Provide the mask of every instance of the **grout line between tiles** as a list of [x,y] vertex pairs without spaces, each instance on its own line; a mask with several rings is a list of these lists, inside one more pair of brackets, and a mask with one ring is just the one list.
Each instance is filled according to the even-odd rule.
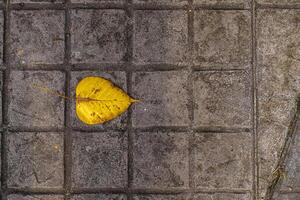
[[[72,135],[71,130],[72,132],[71,125],[71,103],[69,99],[65,99],[65,117],[64,144],[64,200],[69,200],[71,197],[72,173]],[[70,9],[68,7],[69,2],[70,4],[70,0],[65,0],[65,6],[66,4],[65,11],[65,49],[64,53],[65,53],[64,57],[65,73],[65,95],[69,97],[71,96],[70,86],[71,72],[70,59],[71,61],[71,36],[70,32],[71,28]]]
[[[194,127],[190,128],[189,126],[152,126],[150,127],[131,127],[131,128],[135,133],[135,131],[142,132],[155,132],[160,131],[165,132],[169,131],[174,132],[187,132],[191,130],[196,133],[237,133],[250,132],[253,130],[249,128],[239,127],[234,128],[222,127]],[[59,133],[64,132],[65,128],[58,128],[60,129],[54,128],[34,128],[14,127],[3,127],[5,128],[0,128],[0,130],[6,130],[10,132],[48,132]],[[110,130],[112,131],[123,132],[127,130],[127,128],[123,129],[124,128],[107,128],[103,129],[93,128],[80,128],[72,127],[74,128],[69,127],[69,129],[73,132],[100,132],[98,133],[106,132]]]
[[189,101],[188,104],[189,119],[190,121],[188,131],[188,140],[189,158],[189,162],[188,166],[189,166],[188,172],[189,170],[189,188],[194,190],[195,186],[195,177],[194,179],[195,173],[195,158],[193,149],[194,145],[194,133],[193,129],[194,115],[194,106],[193,85],[193,71],[192,64],[193,66],[194,48],[193,49],[194,41],[194,11],[193,0],[188,0],[188,6],[186,12],[187,12],[188,22],[188,62],[190,66],[188,68],[188,72],[189,72],[188,76],[187,85]]
[[7,192],[8,179],[7,150],[7,138],[8,130],[7,132],[8,118],[8,108],[9,100],[8,96],[9,92],[8,84],[9,84],[10,69],[9,48],[10,20],[10,0],[4,0],[4,17],[3,40],[3,60],[5,67],[4,73],[3,76],[3,80],[2,107],[2,118],[3,122],[2,124],[3,128],[1,140],[1,200],[7,200]]
[[[119,3],[108,2],[96,3],[70,3],[66,4],[62,2],[63,3],[11,3],[11,10],[55,10],[76,9],[126,9],[127,4]],[[237,11],[241,10],[250,11],[253,9],[251,8],[245,8],[243,4],[229,5],[231,4],[225,5],[227,4],[221,5],[212,5],[198,4],[193,6],[195,11],[202,10],[224,10],[224,11],[228,10]],[[132,4],[132,9],[137,10],[186,10],[189,5],[160,5],[148,3],[149,4]],[[300,3],[296,4],[257,4],[256,7],[258,9],[300,9]],[[5,6],[0,4],[0,9],[5,9]]]
[[[152,64],[140,65],[126,62],[124,63],[118,63],[120,64],[112,63],[95,63],[93,64],[89,63],[75,64],[67,64],[67,67],[71,68],[73,73],[73,71],[116,71],[139,72],[148,72],[171,71],[177,71],[188,70],[192,69],[192,71],[199,72],[231,72],[248,71],[248,68],[240,68],[236,66],[232,66],[227,68],[215,67],[194,66],[188,65],[173,65],[165,63],[157,64]],[[11,68],[11,70],[16,71],[56,71],[67,72],[67,71],[65,62],[64,64],[42,64],[31,66],[21,66],[17,68]],[[4,68],[1,70],[3,71],[6,69]]]
[[[51,9],[60,10],[64,10],[66,7],[70,9],[127,9],[127,4],[109,2],[101,3],[73,3],[69,2],[68,4],[61,3],[57,3],[53,4],[54,3],[15,3],[11,4],[11,10],[47,10]],[[140,4],[135,4],[131,3],[132,9],[137,10],[187,10],[187,7],[189,7],[189,4],[185,5],[179,5],[161,4],[159,5],[154,3]],[[233,5],[204,5],[198,4],[200,5],[194,5],[194,10],[248,10],[250,9],[244,8],[243,4]]]
[[[127,0],[126,3],[126,11],[128,16],[128,20],[126,29],[127,47],[126,54],[126,58],[127,66],[125,67],[126,71],[126,74],[127,92],[130,96],[132,92],[132,72],[130,71],[128,66],[131,66],[133,59],[133,26],[134,16],[133,18],[134,13],[133,9],[132,0]],[[133,164],[134,164],[133,159],[133,150],[134,136],[132,128],[132,107],[130,107],[127,112],[127,145],[128,143],[127,150],[127,186],[126,190],[127,200],[133,200],[133,195],[131,191],[131,189],[133,186],[133,178],[134,174],[133,169],[134,169]]]
[[[75,194],[128,194],[128,193],[137,195],[150,194],[174,194],[172,195],[179,194],[193,194],[201,193],[205,194],[222,193],[232,193],[239,194],[250,193],[251,191],[244,189],[225,189],[227,188],[221,189],[197,188],[192,189],[188,188],[169,188],[171,189],[163,188],[151,188],[153,189],[145,188],[136,188],[132,187],[131,189],[125,188],[73,188],[70,194],[72,195]],[[51,195],[56,194],[60,194],[65,195],[65,189],[55,188],[8,188],[7,191],[8,194],[16,194],[14,193],[21,194],[47,194]]]
[[253,176],[252,174],[253,182],[253,200],[259,200],[259,179],[258,152],[258,141],[257,124],[258,116],[257,109],[258,111],[257,104],[257,73],[256,46],[256,4],[255,0],[251,0],[251,42],[252,64],[252,128],[253,132],[252,143],[253,148],[252,149],[252,160]]

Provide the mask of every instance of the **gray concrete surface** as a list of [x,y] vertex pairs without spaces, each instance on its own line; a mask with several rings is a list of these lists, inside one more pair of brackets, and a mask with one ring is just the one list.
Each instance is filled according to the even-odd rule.
[[[1,200],[199,200],[268,200],[265,195],[281,156],[283,146],[296,109],[296,97],[300,92],[300,0],[294,0],[65,0],[11,0],[0,4],[0,76],[1,166]],[[103,125],[87,126],[77,119],[74,100],[76,84],[83,78],[91,75],[107,78],[134,97],[141,100],[120,117]],[[296,130],[292,148],[284,164],[285,170],[282,180],[275,191],[274,200],[300,200],[300,130]],[[36,85],[49,88],[70,98],[65,99],[36,87]]]

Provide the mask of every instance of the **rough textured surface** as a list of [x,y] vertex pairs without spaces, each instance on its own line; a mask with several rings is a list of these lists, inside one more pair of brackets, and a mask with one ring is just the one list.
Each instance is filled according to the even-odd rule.
[[300,172],[300,132],[299,130],[296,134],[295,140],[291,149],[289,153],[288,157],[286,161],[286,167],[287,171],[285,175],[286,178],[284,179],[282,184],[281,189],[285,190],[294,191],[300,189],[300,177],[298,176],[297,176]]
[[[0,134],[0,141],[2,145],[2,136]],[[0,167],[2,164],[2,160],[0,160]],[[0,158],[2,158],[2,155],[0,151]],[[0,174],[2,174],[1,172],[1,168],[0,170]],[[2,184],[1,182],[0,187]],[[0,176],[1,179],[1,175]]]
[[127,199],[125,195],[119,195],[113,194],[109,195],[99,194],[83,194],[81,195],[75,195],[70,199],[73,200],[125,200]]
[[[54,71],[12,71],[9,78],[9,90],[10,92],[8,110],[8,119],[11,127],[32,128],[62,128],[64,124],[64,99],[56,95],[56,91],[64,95],[64,81],[65,76],[62,72]],[[46,89],[45,88],[51,89],[50,91]]]
[[214,67],[229,68],[233,66],[241,68],[245,68],[251,62],[251,36],[250,38],[251,30],[250,21],[251,17],[251,13],[247,11],[228,11],[230,10],[222,11],[223,10],[217,11],[206,10],[204,11],[196,11],[195,14],[194,24],[195,32],[194,40],[195,40],[194,46],[195,50],[195,64],[203,66]]
[[65,198],[61,195],[25,195],[13,194],[8,196],[8,200],[62,200]]
[[2,115],[3,111],[3,107],[2,102],[3,104],[2,100],[3,92],[3,75],[1,71],[0,74],[0,125],[2,125],[3,119]]
[[283,5],[281,6],[288,5],[300,5],[300,1],[298,0],[257,0],[257,3],[265,5]]
[[20,4],[29,3],[43,3],[41,4],[47,3],[54,4],[58,3],[62,3],[65,1],[63,0],[11,0],[11,3],[22,3]]
[[24,65],[29,66],[33,66],[43,64],[58,64],[63,62],[64,54],[64,11],[40,10],[29,11],[25,11],[12,11],[11,18],[11,33],[10,37],[11,51],[10,50],[11,61],[15,67],[19,67]]
[[51,133],[47,132],[39,133],[19,132],[21,133],[9,133],[7,137],[8,145],[7,157],[8,161],[8,187],[21,188],[27,187],[30,188],[59,188],[63,187],[63,155],[64,151],[63,144],[63,137],[61,133]]
[[[0,200],[60,200],[64,198],[72,200],[226,200],[265,200],[264,195],[274,169],[277,164],[290,121],[295,111],[295,97],[300,91],[300,0],[205,0],[13,0],[2,3],[0,14],[0,114],[1,150],[1,179]],[[86,76],[100,76],[110,80],[139,101],[120,117],[103,125],[88,126],[77,119],[75,107],[75,91],[77,83]],[[299,200],[300,183],[299,136],[297,138],[286,163],[286,177],[276,192],[276,200]]]
[[220,6],[224,7],[231,6],[233,7],[238,6],[244,8],[250,8],[251,0],[194,0],[194,4],[199,5],[216,6]]
[[218,194],[199,194],[195,195],[194,200],[251,200],[251,198],[250,194],[236,194],[224,193],[220,194],[216,193]]
[[223,193],[221,194],[201,194],[189,195],[191,194],[183,195],[144,195],[136,196],[135,195],[134,200],[251,200],[250,195],[248,194],[237,194]]
[[234,127],[250,127],[251,115],[251,107],[250,74],[247,72],[194,72],[194,97],[195,101],[194,122],[194,127],[218,127],[218,126],[231,128]]
[[3,32],[4,21],[3,16],[4,16],[2,11],[0,11],[0,66],[3,62],[3,33],[4,31]]
[[177,64],[182,64],[186,63],[187,55],[187,46],[188,40],[187,35],[188,33],[187,28],[187,16],[185,11],[178,11],[174,10],[172,11],[136,11],[134,15],[134,40],[133,51],[134,63],[139,64],[147,64],[151,63],[154,64],[158,63]]
[[300,194],[291,193],[289,194],[282,194],[278,195],[275,199],[274,197],[274,200],[296,200],[300,198]]
[[99,63],[104,62],[116,63],[124,60],[124,58],[126,51],[126,33],[125,29],[127,20],[125,12],[122,10],[94,10],[78,9],[72,11],[71,16],[72,25],[71,28],[71,38],[72,52],[71,59],[73,63]]
[[138,197],[138,195],[133,198],[135,200],[192,200],[190,196],[191,195],[139,195]]
[[258,12],[258,29],[257,33],[258,39],[258,88],[258,97],[259,121],[258,128],[259,132],[258,145],[259,160],[260,164],[261,189],[265,188],[267,184],[265,180],[268,180],[277,163],[281,148],[287,132],[290,121],[295,111],[295,99],[300,90],[300,84],[299,80],[300,70],[299,66],[300,62],[300,42],[299,38],[300,32],[299,26],[300,22],[300,12],[296,10],[262,10]]
[[163,1],[159,0],[133,0],[134,3],[139,4],[144,4],[148,5],[146,4],[161,5],[186,5],[188,2],[188,0],[165,0]]
[[184,126],[188,125],[189,121],[188,114],[188,94],[187,87],[188,73],[184,72],[149,72],[133,73],[133,83],[132,94],[134,98],[141,100],[142,101],[133,105],[133,117],[132,122],[134,127],[164,126]]
[[[75,96],[76,87],[79,81],[84,78],[90,76],[99,76],[107,79],[111,81],[126,92],[127,88],[126,83],[126,74],[123,72],[99,72],[85,71],[81,71],[79,72],[72,72],[71,75],[71,97],[75,98],[76,95]],[[99,129],[112,128],[117,129],[117,128],[121,129],[126,127],[127,117],[126,111],[125,113],[124,113],[119,117],[102,125],[100,125],[90,126],[85,124],[79,120],[76,114],[76,104],[75,99],[71,101],[71,125],[76,128],[80,128]]]
[[195,147],[194,151],[195,155],[195,161],[196,169],[195,174],[196,186],[200,188],[236,188],[251,189],[252,176],[251,155],[251,135],[248,133],[206,133],[200,133],[195,136],[194,143]]
[[164,188],[187,187],[189,178],[188,169],[188,144],[187,133],[158,132],[156,133],[142,132],[144,133],[136,133],[134,140],[134,153],[133,151],[134,163],[134,187],[157,188]]
[[127,184],[127,140],[126,133],[109,132],[95,133],[79,133],[73,133],[72,155],[73,159],[72,180],[74,187],[92,188],[107,187],[125,187]]
[[72,3],[124,3],[127,1],[125,0],[71,0]]

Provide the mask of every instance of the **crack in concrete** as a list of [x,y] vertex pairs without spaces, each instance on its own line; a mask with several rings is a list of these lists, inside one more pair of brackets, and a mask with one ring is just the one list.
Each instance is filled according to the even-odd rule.
[[282,183],[283,178],[285,175],[285,171],[287,170],[285,164],[287,160],[288,155],[290,152],[291,148],[293,145],[298,127],[300,124],[299,125],[300,119],[300,94],[299,94],[296,100],[296,111],[290,123],[289,127],[280,155],[278,162],[275,169],[272,173],[271,176],[271,180],[269,181],[265,197],[265,200],[272,200],[275,192],[279,187]]

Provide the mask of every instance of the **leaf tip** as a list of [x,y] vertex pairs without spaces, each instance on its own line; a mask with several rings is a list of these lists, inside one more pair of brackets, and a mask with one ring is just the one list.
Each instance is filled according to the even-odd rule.
[[132,103],[140,102],[141,100],[131,98],[130,101]]

